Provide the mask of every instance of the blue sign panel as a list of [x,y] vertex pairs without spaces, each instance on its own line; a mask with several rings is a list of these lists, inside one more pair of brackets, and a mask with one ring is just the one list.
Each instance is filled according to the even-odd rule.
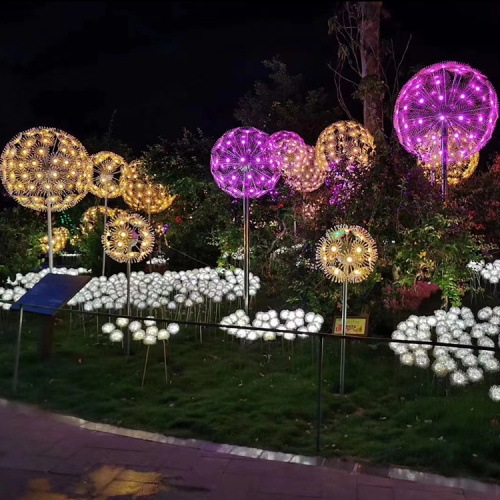
[[[58,309],[64,307],[68,301],[90,281],[92,277],[80,275],[76,276],[59,274],[46,274],[34,287],[29,290],[15,303],[11,307],[12,310],[19,310],[22,304],[24,311],[35,312],[41,314],[52,316],[56,314]],[[46,309],[35,306],[49,307],[55,309]]]

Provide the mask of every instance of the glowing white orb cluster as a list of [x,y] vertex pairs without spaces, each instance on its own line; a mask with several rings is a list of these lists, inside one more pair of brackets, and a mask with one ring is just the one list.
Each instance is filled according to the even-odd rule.
[[[260,339],[267,341],[274,341],[278,336],[291,341],[297,338],[307,338],[309,334],[319,332],[324,321],[322,316],[313,312],[305,312],[301,309],[294,310],[283,310],[279,312],[272,310],[261,312],[257,312],[254,319],[250,324],[250,317],[246,315],[243,310],[238,310],[222,319],[220,329],[238,338],[253,341]],[[275,331],[247,329],[251,326],[255,328],[274,329]],[[228,326],[237,326],[241,328],[228,328]]]
[[28,130],[19,134],[6,145],[1,156],[1,167],[2,181],[8,193],[18,202],[25,207],[37,210],[47,210],[49,205],[52,211],[62,211],[75,205],[88,193],[92,174],[92,163],[84,147],[76,138],[58,129],[41,127]]
[[476,277],[481,279],[488,283],[495,285],[499,284],[500,278],[500,258],[491,263],[485,263],[484,261],[478,262],[471,261],[467,267],[476,274]]
[[[499,344],[500,324],[500,306],[492,308],[486,307],[478,311],[477,321],[472,311],[466,307],[452,307],[449,311],[437,310],[433,316],[420,316],[412,315],[405,321],[398,324],[397,329],[392,335],[392,340],[436,341],[447,345],[434,347],[430,344],[418,344],[393,342],[388,345],[398,355],[403,365],[431,368],[437,377],[442,378],[448,376],[452,385],[461,386],[482,381],[485,373],[500,372],[500,363],[495,356],[495,352],[483,348],[494,348]],[[431,362],[431,353],[435,361]],[[458,345],[471,347],[458,347]]]
[[167,328],[159,328],[152,317],[147,319],[130,321],[128,318],[117,318],[115,323],[107,323],[102,326],[102,333],[109,335],[109,340],[114,343],[123,341],[124,337],[123,329],[128,328],[132,335],[133,340],[137,341],[141,341],[146,345],[153,345],[160,341],[170,340],[171,335],[179,334],[180,328],[178,324],[172,322],[167,324],[164,322],[161,323]]

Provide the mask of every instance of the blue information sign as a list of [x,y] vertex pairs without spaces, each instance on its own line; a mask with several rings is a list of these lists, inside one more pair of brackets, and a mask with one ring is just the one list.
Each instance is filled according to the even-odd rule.
[[[11,307],[12,310],[19,310],[22,304],[24,311],[35,312],[41,314],[52,316],[57,313],[57,309],[62,308],[79,291],[91,280],[91,276],[86,276],[80,275],[76,276],[59,274],[46,274],[34,287],[29,290],[15,303]],[[55,308],[53,309],[45,309],[36,306]]]

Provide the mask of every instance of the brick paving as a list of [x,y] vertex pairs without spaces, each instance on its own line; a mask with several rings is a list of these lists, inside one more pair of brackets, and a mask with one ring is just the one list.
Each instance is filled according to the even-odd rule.
[[[158,435],[122,430],[43,412],[24,405],[13,404],[3,401],[0,405],[0,500],[152,499],[177,500],[303,500],[311,499],[346,500],[482,500],[500,498],[500,487],[467,480],[449,480],[431,475],[417,475],[421,481],[410,481],[364,473],[362,467],[343,464],[344,470],[313,457],[309,458],[191,440],[180,441]],[[414,474],[398,468],[394,473],[399,477]],[[452,487],[443,485],[438,482],[447,481]],[[109,432],[100,432],[91,428],[105,429]]]

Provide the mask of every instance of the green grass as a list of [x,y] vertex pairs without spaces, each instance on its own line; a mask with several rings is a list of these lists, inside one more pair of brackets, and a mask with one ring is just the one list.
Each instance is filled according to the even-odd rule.
[[[62,318],[57,325],[53,356],[43,363],[39,358],[36,318],[28,318],[25,323],[17,398],[51,410],[72,414],[86,419],[182,437],[190,437],[293,453],[315,455],[317,375],[317,339],[309,339],[293,343],[243,344],[219,332],[206,332],[200,344],[198,332],[184,330],[168,344],[170,384],[165,386],[162,344],[151,347],[145,387],[140,388],[146,347],[135,343],[135,354],[126,360],[119,345],[108,345],[105,338],[95,339],[95,320],[88,320],[85,337],[78,319],[70,333],[68,317]],[[325,349],[321,455],[328,457],[350,457],[378,464],[406,466],[454,476],[500,479],[500,406],[490,401],[487,393],[490,385],[499,382],[499,376],[490,376],[482,383],[464,388],[451,388],[447,382],[434,380],[430,370],[402,367],[386,345],[349,342],[347,348],[346,396],[338,396],[338,340],[326,340]],[[16,313],[9,313],[0,324],[0,395],[14,399],[11,388],[16,336]]]

